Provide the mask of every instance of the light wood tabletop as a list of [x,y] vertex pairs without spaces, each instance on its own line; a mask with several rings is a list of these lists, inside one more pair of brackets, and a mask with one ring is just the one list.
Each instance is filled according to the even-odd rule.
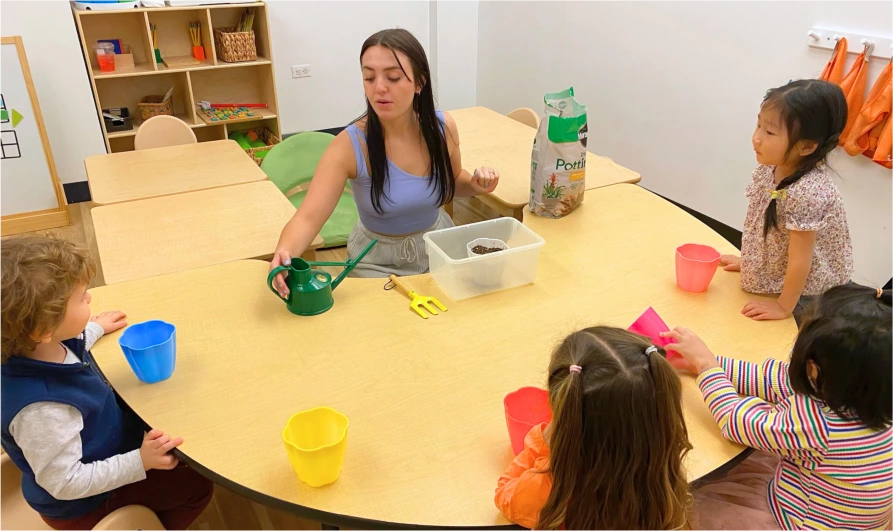
[[[111,284],[234,260],[271,257],[282,229],[295,212],[295,208],[271,181],[264,181],[96,207],[91,210],[96,240],[105,283]],[[318,234],[309,249],[317,249],[324,243]],[[306,258],[313,259],[312,253]]]
[[85,165],[92,201],[97,204],[104,205],[264,180],[267,176],[234,140],[220,140],[160,148],[92,156],[85,159]]
[[[493,503],[496,481],[513,457],[504,419],[503,398],[509,392],[528,385],[545,387],[550,352],[570,331],[597,323],[626,327],[650,305],[672,326],[683,325],[696,330],[716,353],[760,362],[766,355],[785,359],[797,332],[793,320],[755,322],[739,314],[750,296],[739,288],[739,274],[719,271],[705,294],[679,291],[674,280],[674,249],[681,244],[698,241],[729,253],[735,248],[709,228],[671,204],[634,185],[620,185],[588,191],[584,204],[566,218],[555,220],[528,215],[524,222],[545,239],[534,284],[455,302],[448,297],[428,274],[403,278],[417,293],[438,297],[449,310],[424,321],[410,309],[408,299],[396,291],[384,291],[385,279],[347,278],[334,292],[335,306],[316,317],[295,317],[266,286],[267,262],[239,261],[92,289],[92,311],[125,310],[129,324],[161,318],[177,326],[177,365],[171,379],[151,385],[139,382],[122,355],[115,332],[92,348],[99,366],[121,396],[149,425],[185,438],[180,449],[188,461],[220,484],[257,500],[318,521],[355,528],[377,526],[488,526],[508,524]],[[339,480],[318,490],[301,483],[290,466],[280,434],[290,414],[319,406],[330,406],[350,418],[346,460]],[[691,481],[702,477],[738,456],[745,449],[722,438],[692,377],[682,374],[685,415],[694,449],[685,462]]]
[[[501,214],[514,217],[519,220],[524,207],[528,205],[530,194],[530,173],[532,146],[536,133],[535,129],[485,107],[473,107],[448,111],[456,123],[459,134],[463,168],[470,172],[481,166],[491,166],[500,172],[500,181],[494,193],[477,196],[480,200]],[[637,183],[642,179],[639,174],[615,163],[611,159],[588,152],[586,162],[586,190],[621,183]]]

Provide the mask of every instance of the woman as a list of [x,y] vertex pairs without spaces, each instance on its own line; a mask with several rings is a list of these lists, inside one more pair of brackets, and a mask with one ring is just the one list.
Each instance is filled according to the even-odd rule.
[[[301,255],[332,213],[348,179],[353,179],[352,187],[360,218],[349,237],[347,245],[349,258],[353,259],[374,239],[380,240],[354,270],[353,276],[382,277],[423,273],[428,270],[428,260],[422,235],[428,231],[451,227],[453,223],[442,207],[456,196],[465,197],[492,192],[498,183],[499,172],[485,167],[476,169],[473,176],[463,169],[456,124],[448,114],[435,110],[429,66],[424,50],[412,33],[402,29],[387,29],[372,35],[363,44],[360,57],[367,107],[366,113],[337,136],[323,154],[303,203],[282,231],[271,266],[288,265],[292,257]],[[281,295],[287,296],[288,290],[281,273],[274,282]]]

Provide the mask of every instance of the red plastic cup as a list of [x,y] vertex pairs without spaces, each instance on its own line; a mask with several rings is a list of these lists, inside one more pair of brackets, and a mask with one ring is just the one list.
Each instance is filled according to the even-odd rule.
[[676,278],[678,287],[686,291],[698,293],[706,291],[715,273],[720,260],[720,253],[711,247],[697,244],[686,244],[677,248],[675,258]]
[[552,414],[548,400],[548,391],[533,387],[524,387],[506,395],[504,402],[506,422],[513,451],[516,456],[524,449],[524,440],[531,428],[544,422],[551,422]]

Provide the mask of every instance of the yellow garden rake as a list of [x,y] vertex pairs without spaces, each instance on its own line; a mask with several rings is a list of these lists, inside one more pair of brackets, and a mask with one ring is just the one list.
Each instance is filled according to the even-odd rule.
[[426,310],[433,315],[438,315],[438,311],[433,307],[435,306],[442,311],[446,312],[447,308],[436,298],[427,296],[422,296],[407,287],[399,278],[394,275],[390,275],[389,280],[403,293],[411,299],[410,307],[418,313],[422,318],[427,319],[428,317],[424,310]]

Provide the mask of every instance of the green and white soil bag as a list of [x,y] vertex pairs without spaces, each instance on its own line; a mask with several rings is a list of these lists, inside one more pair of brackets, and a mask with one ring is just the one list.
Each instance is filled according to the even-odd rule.
[[573,86],[565,91],[545,94],[545,112],[536,134],[532,152],[529,208],[535,215],[555,218],[566,216],[582,203],[585,190],[585,171],[588,127],[586,107],[575,100]]

